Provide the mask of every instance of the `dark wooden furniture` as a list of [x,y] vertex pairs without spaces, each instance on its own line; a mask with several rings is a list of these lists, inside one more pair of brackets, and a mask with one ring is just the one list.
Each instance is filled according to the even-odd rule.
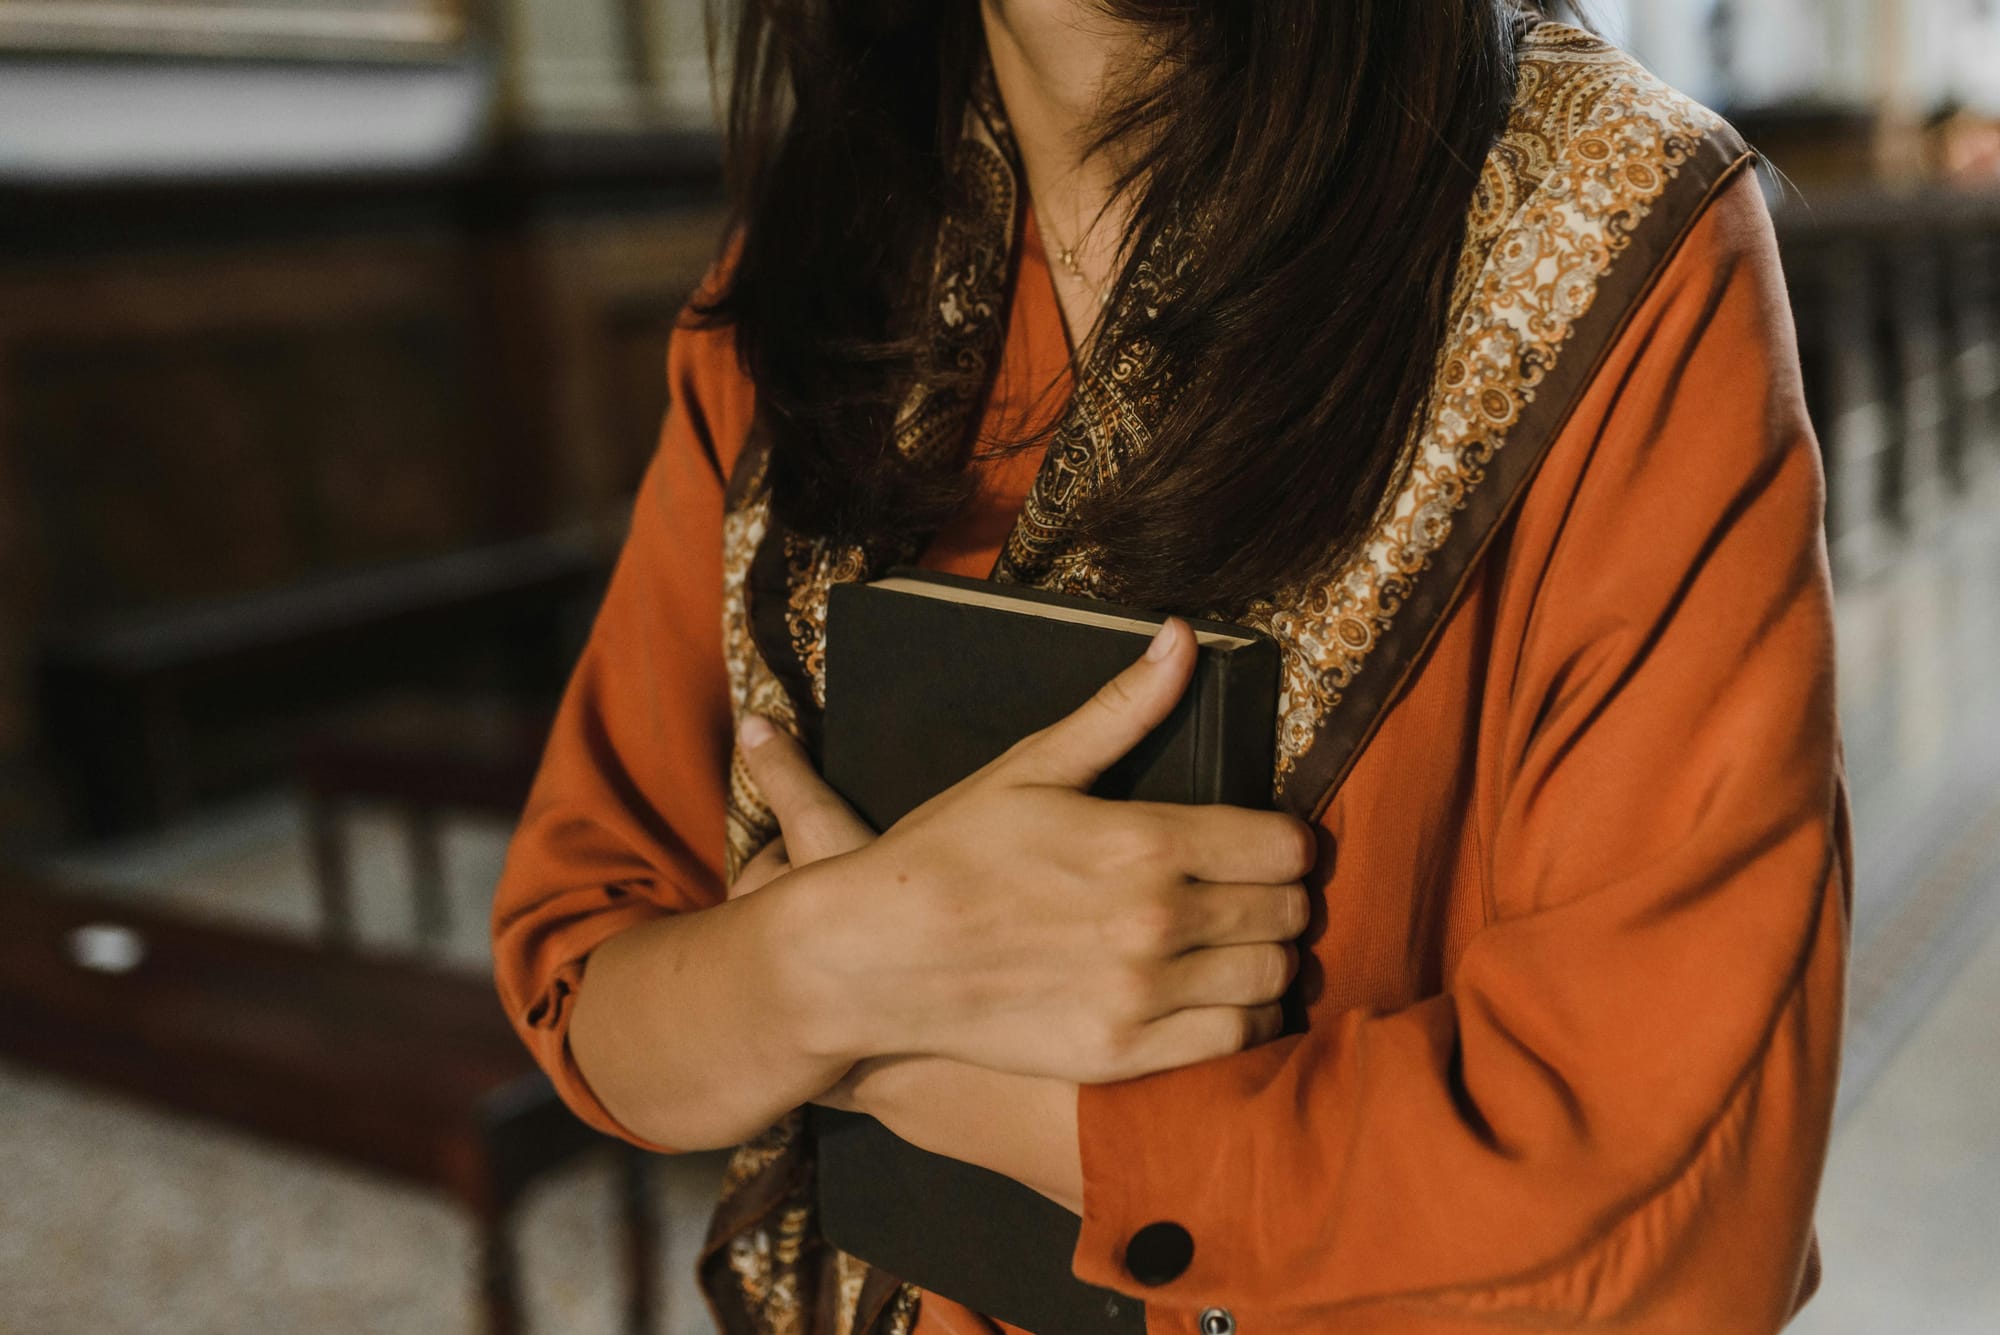
[[297,777],[304,795],[322,912],[322,936],[328,946],[347,948],[354,944],[354,920],[343,816],[354,803],[371,802],[392,806],[403,819],[409,853],[418,946],[437,946],[451,926],[439,835],[441,816],[459,810],[517,819],[535,774],[552,721],[552,712],[502,696],[405,692],[355,707],[307,737],[296,757]]
[[1808,207],[1790,199],[1775,211],[1797,327],[1807,400],[1825,455],[1829,488],[1828,541],[1838,582],[1867,582],[1963,510],[1963,500],[2000,466],[2000,342],[2000,283],[1995,282],[1993,257],[2000,244],[2000,191],[1895,195],[1871,189],[1813,191]]
[[600,524],[386,566],[271,591],[98,619],[52,636],[40,657],[42,720],[49,761],[67,781],[87,833],[104,835],[147,826],[186,812],[197,799],[282,775],[297,736],[315,717],[387,688],[424,684],[464,691],[481,682],[526,698],[552,698],[561,685],[615,554],[618,535]]
[[[720,227],[720,146],[712,134],[653,132],[506,133],[450,167],[188,180],[0,179],[0,571],[0,844],[39,848],[107,828],[101,805],[79,813],[71,786],[51,783],[50,763],[67,755],[33,706],[39,646],[84,625],[151,616],[550,531],[626,510],[666,406],[665,343],[681,304],[714,255]],[[261,782],[279,777],[267,755]]]
[[[511,1208],[532,1178],[606,1141],[569,1114],[507,1025],[489,983],[404,962],[325,953],[289,939],[184,920],[11,873],[0,873],[0,1046],[9,1057],[439,1189],[465,1205],[477,1227],[488,1335],[515,1335],[523,1329],[508,1222]],[[630,1267],[630,1330],[648,1330],[653,1306],[653,1224],[640,1176],[641,1155],[620,1148],[627,1171],[623,1205]]]

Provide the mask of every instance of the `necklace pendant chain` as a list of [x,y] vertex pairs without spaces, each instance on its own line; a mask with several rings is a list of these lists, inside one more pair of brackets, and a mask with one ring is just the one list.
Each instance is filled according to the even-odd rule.
[[1056,255],[1059,264],[1096,293],[1099,307],[1108,306],[1110,295],[1108,287],[1093,283],[1083,271],[1078,259],[1075,247],[1062,245],[1058,239]]

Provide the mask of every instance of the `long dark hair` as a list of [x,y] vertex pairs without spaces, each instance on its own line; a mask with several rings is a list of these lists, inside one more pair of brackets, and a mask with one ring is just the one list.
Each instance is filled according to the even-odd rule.
[[[1097,0],[1112,17],[1142,26],[1159,59],[1102,117],[1096,150],[1116,153],[1131,218],[1120,285],[1186,201],[1204,201],[1213,232],[1189,286],[1146,331],[1178,368],[1178,391],[1144,458],[1073,514],[1076,537],[1099,550],[1116,598],[1163,611],[1227,613],[1298,578],[1362,538],[1425,405],[1445,328],[1456,259],[1480,166],[1512,100],[1515,36],[1525,6],[1509,0]],[[943,470],[914,469],[888,446],[894,415],[912,375],[953,373],[925,363],[916,309],[950,186],[945,167],[982,51],[978,0],[736,0],[727,132],[734,258],[719,289],[694,308],[700,321],[729,324],[773,442],[773,507],[792,527],[854,541],[937,527],[970,495],[970,439]]]

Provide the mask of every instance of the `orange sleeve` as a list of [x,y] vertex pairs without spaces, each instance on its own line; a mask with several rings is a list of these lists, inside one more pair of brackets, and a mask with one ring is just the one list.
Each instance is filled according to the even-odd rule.
[[[1085,1213],[1073,1266],[1078,1277],[1172,1308],[1175,1332],[1209,1304],[1230,1308],[1242,1329],[1398,1329],[1574,1328],[1717,1334],[1778,1330],[1800,1293],[1835,1093],[1851,851],[1835,706],[1832,603],[1822,526],[1825,477],[1799,392],[1794,338],[1768,215],[1748,173],[1710,204],[1627,325],[1522,503],[1502,591],[1513,642],[1496,642],[1479,800],[1488,916],[1434,996],[1399,1011],[1339,1013],[1308,1031],[1217,1061],[1079,1092]],[[1166,1286],[1139,1288],[1121,1264],[1128,1239],[1153,1221],[1177,1221],[1195,1241],[1191,1263]]]
[[731,719],[722,644],[721,534],[725,477],[748,429],[749,397],[727,331],[676,328],[667,356],[672,404],[636,499],[630,529],[582,655],[572,673],[496,891],[491,934],[498,991],[512,1023],[575,1113],[599,1129],[660,1151],[618,1125],[589,1088],[569,1050],[566,1034],[586,956],[604,940],[648,918],[716,903],[723,898],[724,811]]

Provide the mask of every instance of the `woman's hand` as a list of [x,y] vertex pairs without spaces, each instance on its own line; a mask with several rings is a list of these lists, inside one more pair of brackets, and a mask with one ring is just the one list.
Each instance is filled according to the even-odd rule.
[[[1190,628],[1173,618],[1153,648],[1083,706],[913,811],[877,840],[819,779],[797,744],[781,734],[746,741],[745,761],[784,825],[786,845],[797,851],[796,824],[813,825],[818,846],[849,844],[787,880],[804,917],[797,927],[822,999],[820,1044],[851,1061],[885,1054],[949,1056],[1001,1071],[1087,1082],[1122,1079],[1227,1054],[1276,1035],[1278,1002],[1297,965],[1292,941],[1306,926],[1308,905],[1301,881],[1316,854],[1311,829],[1291,816],[1231,807],[1109,801],[1088,797],[1083,790],[1170,713],[1192,675],[1196,650]],[[786,864],[781,850],[768,850],[767,880]]]
[[[839,1080],[809,1101],[825,1106],[874,1116],[903,1139],[926,1150],[975,1163],[1028,1185],[1080,1216],[1083,1189],[1077,1129],[1077,1085],[1068,1081],[998,1072],[946,1057],[889,1055],[856,1061]],[[773,783],[766,793],[783,830],[796,830],[797,863],[782,832],[746,863],[728,894],[732,900],[754,893],[797,867],[865,845],[876,836],[825,786],[794,745],[791,752],[776,749],[786,759],[766,761]]]

